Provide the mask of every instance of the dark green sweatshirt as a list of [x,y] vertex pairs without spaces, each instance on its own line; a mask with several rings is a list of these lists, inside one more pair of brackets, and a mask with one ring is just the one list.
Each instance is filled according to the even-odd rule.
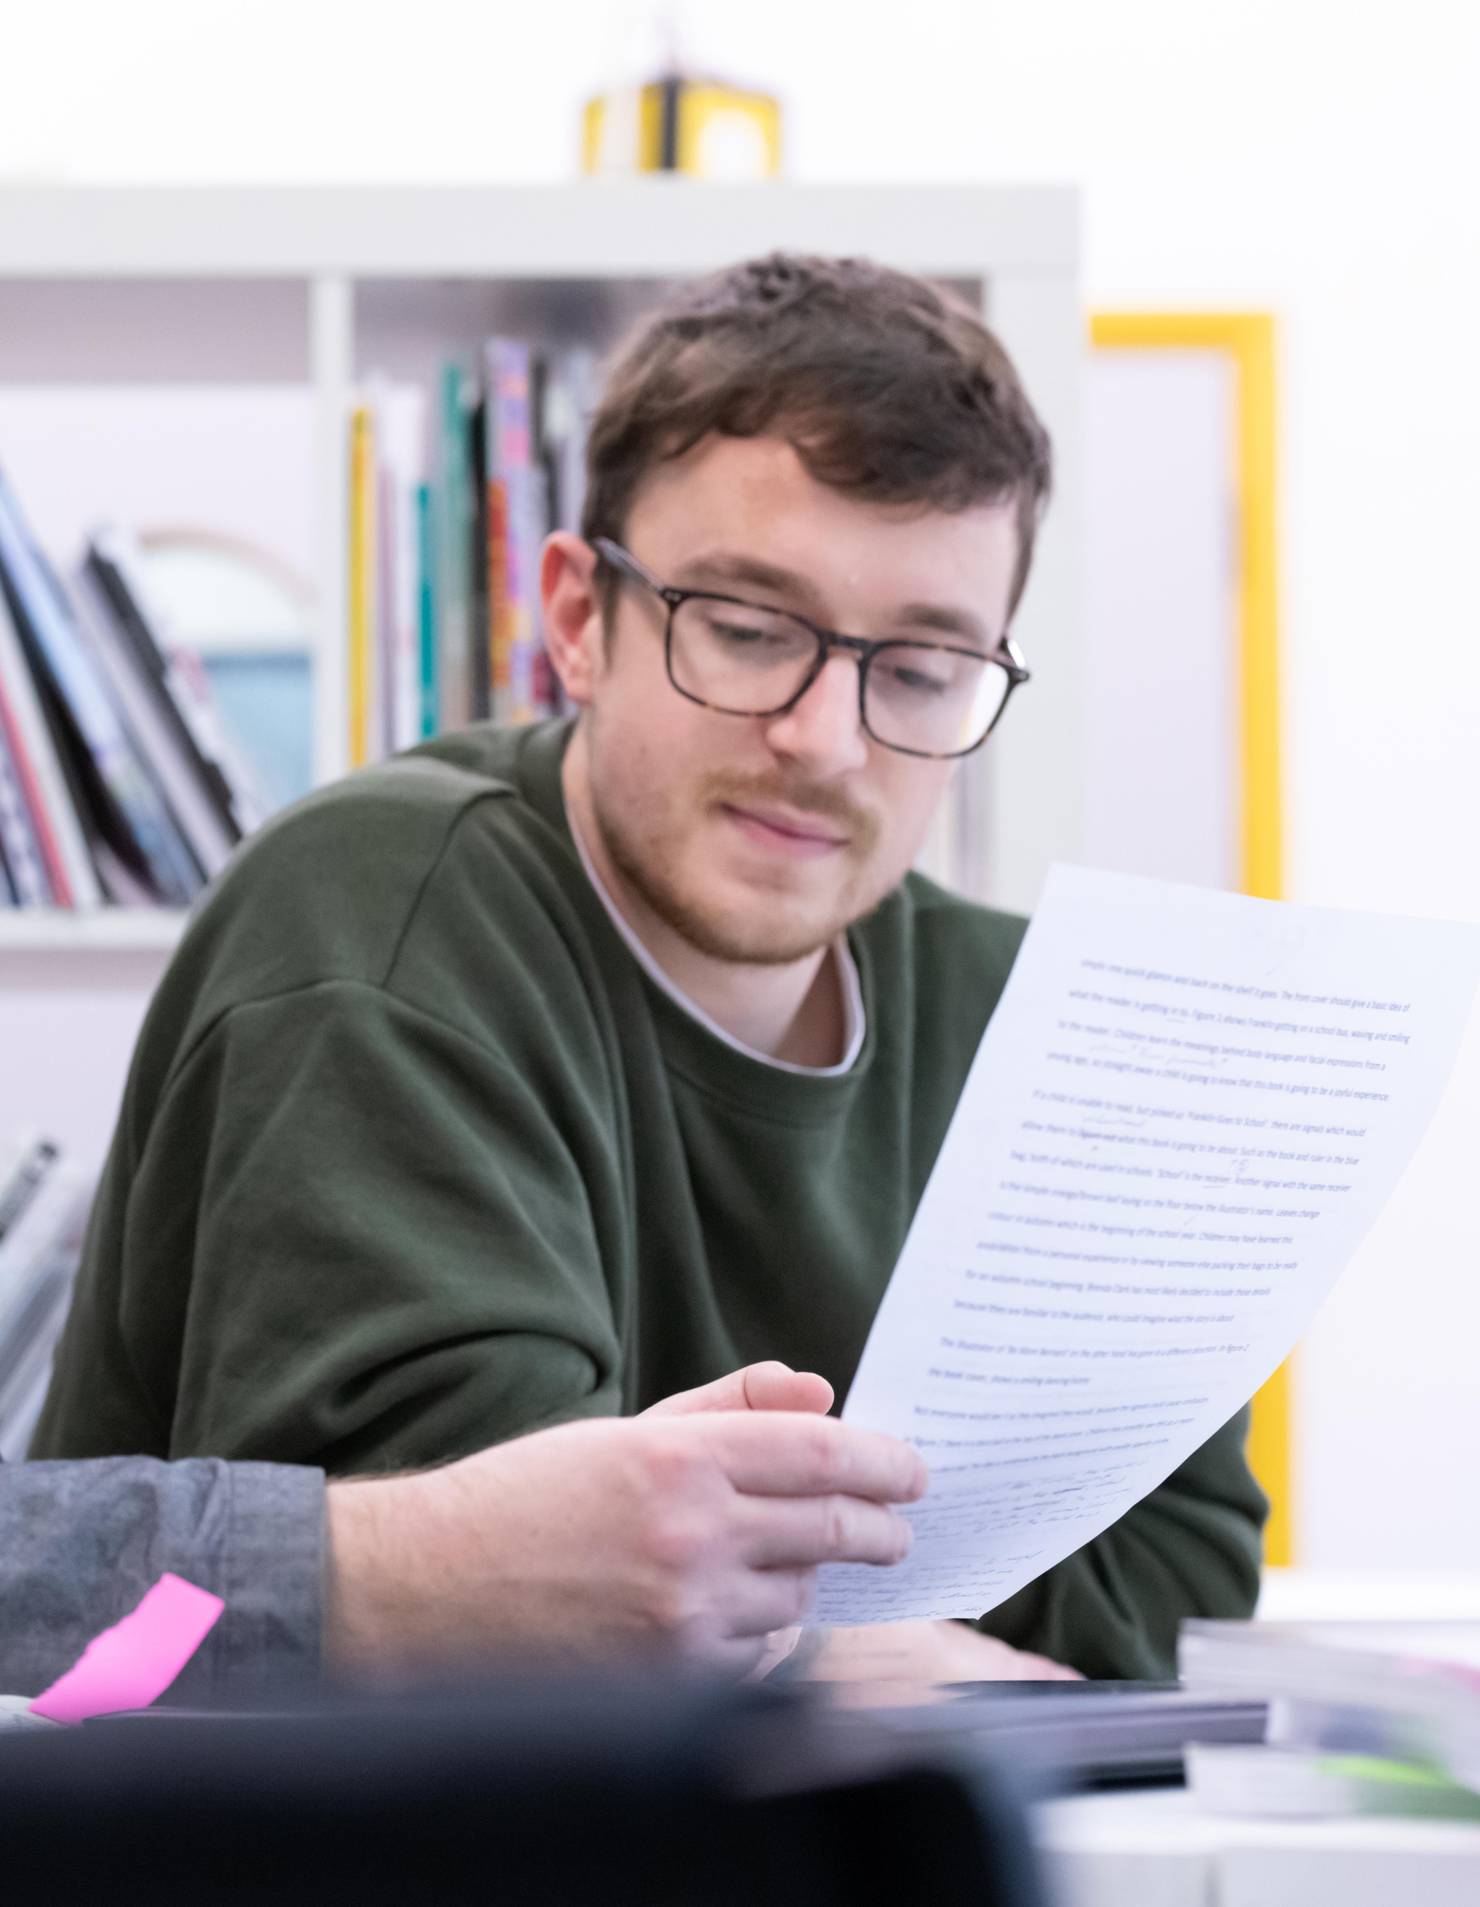
[[[566,728],[456,734],[317,794],[276,820],[240,854],[197,915],[153,1002],[139,1041],[35,1455],[212,1455],[319,1464],[338,1473],[429,1463],[570,1418],[630,1411],[763,1357],[822,1372],[843,1395],[1022,932],[1021,921],[964,903],[914,875],[850,933],[868,1023],[853,1069],[833,1078],[784,1072],[721,1042],[643,975],[582,870],[565,819],[559,778]],[[1248,1614],[1255,1596],[1262,1499],[1244,1463],[1242,1419],[1233,1421],[1117,1526],[986,1618],[991,1631],[1097,1674],[1164,1675],[1181,1616]]]

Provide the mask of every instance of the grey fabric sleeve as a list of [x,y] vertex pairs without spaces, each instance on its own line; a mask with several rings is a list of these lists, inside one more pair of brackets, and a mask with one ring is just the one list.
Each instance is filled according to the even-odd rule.
[[175,1705],[242,1707],[314,1690],[319,1680],[325,1558],[324,1476],[318,1469],[206,1459],[166,1462],[141,1458],[109,1459],[0,1465],[0,1692],[33,1696],[71,1665],[94,1635],[126,1614],[165,1570],[223,1597],[226,1611],[164,1699]]

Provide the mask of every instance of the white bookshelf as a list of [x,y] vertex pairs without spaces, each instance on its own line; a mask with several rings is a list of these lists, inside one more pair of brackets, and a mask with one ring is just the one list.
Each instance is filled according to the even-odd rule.
[[[104,907],[81,912],[52,909],[16,909],[0,914],[0,952],[26,957],[111,954],[169,954],[183,933],[185,914],[174,909]],[[0,969],[0,988],[5,982]]]
[[[772,248],[862,254],[959,284],[976,297],[1017,362],[1056,443],[1056,492],[1017,633],[1035,675],[1000,734],[970,763],[933,851],[935,867],[977,896],[1027,909],[1051,859],[1074,857],[1080,837],[1080,389],[1084,329],[1078,287],[1078,201],[1070,188],[722,186],[655,178],[542,187],[286,188],[0,187],[0,387],[256,382],[306,388],[316,420],[311,494],[317,505],[307,547],[319,598],[313,651],[315,780],[329,780],[345,770],[347,407],[357,381],[373,370],[423,376],[443,353],[502,328],[605,346],[663,283]],[[0,911],[0,1051],[12,1040],[20,973],[34,989],[39,962],[62,992],[95,994],[113,964],[135,1020],[181,925],[169,915],[34,916]],[[17,1068],[0,1077],[0,1130],[15,1119]],[[127,522],[131,500],[119,495],[108,506]]]

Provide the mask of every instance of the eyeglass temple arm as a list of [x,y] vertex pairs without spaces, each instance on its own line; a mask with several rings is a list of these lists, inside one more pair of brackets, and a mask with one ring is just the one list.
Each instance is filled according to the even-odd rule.
[[666,586],[650,571],[626,550],[609,538],[599,536],[592,540],[592,546],[600,557],[621,572],[640,582],[666,600],[669,592]]
[[1031,673],[1026,664],[1024,657],[1015,640],[1008,634],[1003,634],[1000,646],[1007,658],[1008,673],[1014,686],[1020,686],[1031,680]]

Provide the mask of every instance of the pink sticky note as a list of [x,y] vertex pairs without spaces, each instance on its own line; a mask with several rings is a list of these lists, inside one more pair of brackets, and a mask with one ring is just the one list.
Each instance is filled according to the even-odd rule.
[[77,1723],[94,1716],[147,1707],[166,1691],[195,1653],[224,1610],[223,1599],[167,1572],[150,1588],[132,1612],[89,1643],[79,1661],[30,1704],[32,1712],[59,1723]]

